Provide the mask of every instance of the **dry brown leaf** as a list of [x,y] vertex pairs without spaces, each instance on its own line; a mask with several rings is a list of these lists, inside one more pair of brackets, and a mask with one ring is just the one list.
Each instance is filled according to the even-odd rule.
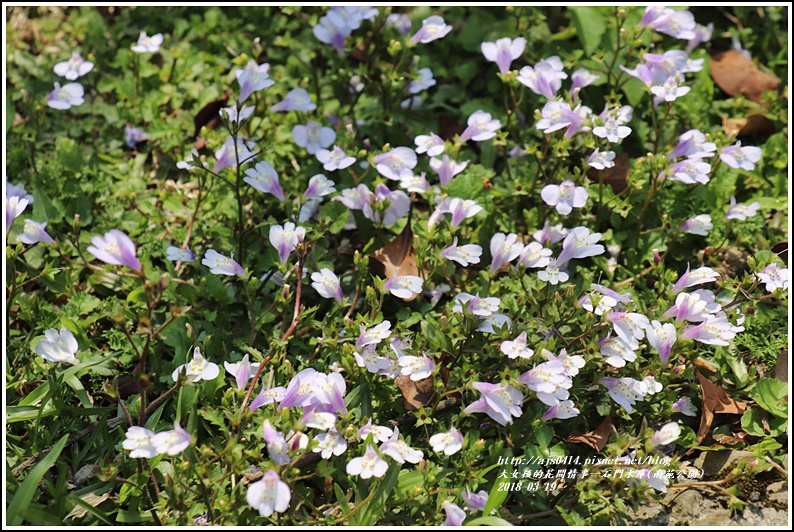
[[411,380],[409,376],[401,375],[394,380],[403,397],[403,404],[406,410],[410,412],[417,411],[423,406],[428,404],[434,393],[433,377],[432,376],[416,381]]
[[[413,208],[413,202],[409,210],[407,223],[403,230],[392,242],[370,254],[370,265],[375,273],[388,279],[395,275],[401,276],[403,275],[420,276],[419,270],[416,259],[416,254],[413,244],[413,234],[411,226],[411,220]],[[404,298],[405,301],[413,301],[417,296],[413,293],[412,297]]]
[[[110,498],[111,494],[109,492],[102,495],[98,495],[94,493],[88,493],[79,497],[91,506],[96,507],[106,500]],[[88,510],[82,506],[76,504],[73,509],[66,515],[65,519],[77,518],[78,519],[84,517]]]
[[739,415],[743,414],[747,406],[745,402],[737,401],[733,399],[719,386],[711,382],[698,371],[695,372],[701,387],[703,403],[700,425],[697,434],[699,443],[703,442],[711,426],[715,414],[735,414]]
[[611,416],[607,415],[599,426],[595,429],[583,435],[578,431],[574,430],[571,434],[565,441],[571,443],[582,443],[589,446],[598,452],[604,448],[608,441],[614,426]]
[[628,187],[627,180],[630,171],[629,158],[627,154],[623,153],[618,153],[613,162],[615,163],[613,167],[602,170],[591,168],[587,170],[587,175],[590,180],[597,182],[601,180],[610,186],[615,194],[619,194],[625,191]]
[[782,241],[774,245],[770,250],[777,255],[784,262],[787,267],[788,265],[788,244],[787,239],[786,241]]
[[[202,127],[206,126],[211,129],[218,127],[220,124],[220,110],[227,104],[231,91],[227,90],[219,99],[208,103],[202,109],[198,111],[194,118],[194,123],[195,129],[193,138],[197,140],[197,145],[201,139],[198,138],[201,131]],[[203,145],[200,147],[196,145],[197,149],[203,149]]]
[[744,118],[731,119],[723,118],[723,129],[728,136],[735,137],[746,137],[756,135],[769,135],[776,132],[776,127],[773,121],[761,114],[754,114]]
[[774,91],[778,89],[780,81],[776,76],[763,72],[757,68],[754,62],[735,50],[729,50],[714,55],[712,58],[710,71],[713,79],[718,86],[730,96],[741,95],[754,102],[761,103],[763,91]]

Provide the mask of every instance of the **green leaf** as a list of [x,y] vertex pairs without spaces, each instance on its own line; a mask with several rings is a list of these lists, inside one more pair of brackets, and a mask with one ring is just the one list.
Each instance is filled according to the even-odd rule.
[[[29,406],[6,406],[6,423],[12,423],[32,420],[39,417],[39,412],[42,408]],[[48,404],[41,413],[41,417],[50,417],[58,414],[58,409]]]
[[787,384],[775,379],[760,379],[753,390],[752,397],[763,409],[779,417],[788,418],[788,391]]
[[319,217],[320,219],[329,218],[331,222],[328,230],[333,234],[337,234],[344,228],[349,216],[350,210],[340,202],[336,201],[329,201],[324,204],[320,210]]
[[63,523],[57,516],[53,514],[51,510],[38,508],[25,508],[19,510],[19,514],[30,524],[36,526],[61,526]]
[[536,428],[534,432],[536,440],[539,446],[543,449],[547,449],[551,442],[554,435],[554,431],[549,425],[543,425]]
[[579,39],[587,52],[591,54],[600,43],[603,36],[607,29],[605,21],[600,9],[596,7],[582,6],[569,7],[572,20],[577,32]]
[[501,487],[505,484],[509,484],[512,479],[498,477],[497,480],[492,487],[490,491],[483,514],[487,516],[489,514],[494,510],[499,509],[506,499],[509,493],[510,492]]
[[22,483],[16,492],[8,505],[6,512],[7,525],[12,526],[16,526],[21,525],[24,516],[19,511],[29,507],[33,499],[39,483],[48,470],[56,463],[68,439],[68,435],[64,435],[55,445],[52,449],[32,470]]
[[337,483],[333,483],[334,490],[337,501],[344,515],[348,515],[351,510],[344,493],[341,488]]
[[758,409],[749,409],[743,415],[741,419],[742,429],[750,435],[762,437],[764,436],[777,437],[785,433],[787,422],[786,418],[777,417],[766,420],[769,427],[768,435],[763,424],[763,415]]
[[464,524],[466,526],[513,526],[513,524],[501,518],[494,516],[486,516],[474,519]]
[[396,463],[392,463],[386,474],[378,483],[372,495],[372,497],[362,508],[360,512],[359,525],[366,526],[374,525],[380,518],[386,510],[385,503],[396,484],[398,479],[402,464]]

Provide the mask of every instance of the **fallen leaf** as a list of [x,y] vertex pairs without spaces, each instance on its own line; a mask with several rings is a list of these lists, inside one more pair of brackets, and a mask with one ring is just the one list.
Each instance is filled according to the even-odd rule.
[[773,246],[770,250],[783,260],[786,266],[788,266],[788,241],[781,241]]
[[733,399],[719,386],[711,382],[698,371],[696,371],[696,375],[701,386],[703,404],[700,425],[697,434],[699,444],[703,442],[711,426],[715,414],[735,414],[739,415],[743,414],[747,406],[745,402],[737,401]]
[[423,406],[428,404],[434,393],[433,379],[432,376],[416,381],[411,380],[409,376],[401,375],[394,380],[403,397],[403,404],[406,410],[410,412],[417,411]]
[[[221,123],[220,118],[220,110],[227,104],[230,93],[231,92],[227,90],[220,98],[205,105],[194,117],[194,126],[195,128],[193,138],[199,141],[199,137],[202,127],[206,126],[211,129],[216,128]],[[200,149],[197,145],[197,149]]]
[[761,114],[754,114],[744,118],[737,118],[733,119],[723,118],[723,129],[728,136],[735,137],[745,137],[757,135],[770,135],[776,132],[776,127],[773,121]]
[[604,448],[608,441],[614,427],[611,417],[607,415],[599,426],[595,429],[585,434],[581,434],[578,430],[573,430],[570,435],[565,441],[569,443],[581,443],[589,446],[598,452]]
[[[94,493],[89,493],[79,497],[84,501],[90,505],[96,507],[106,500],[110,498],[111,494],[109,492],[102,495],[98,495]],[[88,511],[85,507],[76,504],[73,509],[66,515],[65,519],[69,519],[74,518],[78,519],[84,517]]]
[[[370,254],[370,265],[375,273],[388,279],[395,275],[403,275],[420,276],[419,270],[416,259],[416,254],[413,244],[413,234],[411,226],[411,220],[413,208],[413,203],[411,203],[405,228],[392,242]],[[406,301],[412,301],[417,297],[414,293],[410,298],[402,298]]]
[[614,194],[620,194],[628,188],[627,179],[630,171],[629,158],[627,154],[623,153],[618,153],[615,157],[613,167],[602,170],[590,167],[587,171],[587,175],[590,180],[596,182],[600,181],[611,186]]
[[780,81],[776,76],[763,72],[757,68],[754,62],[735,50],[730,50],[712,55],[710,71],[714,81],[728,96],[743,95],[748,99],[761,104],[763,91],[774,91],[778,89]]
[[711,373],[715,373],[718,371],[718,367],[711,362],[701,357],[694,358],[693,364],[697,367]]

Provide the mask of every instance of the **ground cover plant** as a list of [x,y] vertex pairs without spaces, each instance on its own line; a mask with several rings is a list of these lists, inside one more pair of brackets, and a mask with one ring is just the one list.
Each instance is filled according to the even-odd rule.
[[[195,7],[117,8],[83,7],[11,7],[6,13],[6,246],[6,523],[12,525],[288,525],[627,524],[630,510],[685,484],[729,496],[731,511],[748,503],[735,479],[785,469],[789,390],[774,368],[788,345],[788,66],[787,8],[544,7]],[[709,481],[693,463],[701,451],[739,448],[753,453],[724,479]]]

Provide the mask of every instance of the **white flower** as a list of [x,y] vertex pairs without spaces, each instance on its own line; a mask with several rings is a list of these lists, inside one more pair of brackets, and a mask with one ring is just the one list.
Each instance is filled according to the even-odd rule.
[[538,278],[553,285],[567,281],[569,277],[568,273],[559,269],[556,260],[551,260],[545,270],[538,271]]
[[153,53],[159,51],[161,45],[163,41],[163,35],[160,33],[149,37],[145,31],[141,31],[139,38],[136,44],[131,46],[132,51],[139,53],[146,53],[148,52]]
[[672,443],[678,439],[681,433],[681,428],[677,422],[672,422],[663,426],[660,430],[655,432],[650,441],[651,447],[656,447]]
[[365,454],[361,457],[354,458],[346,465],[346,472],[350,475],[358,475],[363,479],[367,479],[374,476],[378,478],[384,476],[388,469],[388,464],[378,454],[372,445],[368,445]]
[[680,228],[684,231],[688,233],[703,236],[707,236],[709,232],[713,227],[711,215],[705,214],[700,214],[690,218],[683,223]]
[[160,432],[151,437],[151,443],[158,454],[167,454],[172,457],[178,454],[188,447],[192,440],[192,436],[180,426],[178,422],[174,422],[174,430]]
[[416,381],[424,379],[430,376],[435,367],[435,364],[432,359],[425,355],[425,356],[420,357],[408,355],[400,357],[399,356],[398,363],[401,368],[401,374],[409,376],[412,381]]
[[278,474],[273,469],[267,472],[262,479],[251,484],[248,488],[246,495],[247,502],[253,507],[258,510],[261,516],[268,517],[275,512],[283,513],[288,509],[291,498],[291,494],[288,485],[279,479]]
[[317,291],[319,295],[325,298],[335,298],[339,304],[342,304],[344,297],[341,288],[339,279],[334,272],[327,268],[322,268],[320,272],[312,273],[311,278],[313,282],[312,287]]
[[424,43],[428,43],[443,37],[452,30],[452,26],[446,24],[443,18],[439,16],[430,16],[422,22],[422,27],[412,36],[408,42],[410,44],[415,44],[419,42]]
[[319,162],[323,163],[325,171],[333,171],[346,168],[354,164],[356,160],[354,157],[348,156],[342,149],[337,146],[334,146],[332,151],[323,148],[316,151],[316,156]]
[[471,264],[475,264],[479,263],[482,250],[481,246],[474,244],[470,244],[459,246],[457,244],[457,237],[454,237],[453,244],[441,251],[441,255],[446,258],[454,261],[465,267]]
[[50,108],[61,110],[65,110],[84,103],[84,87],[79,83],[75,82],[66,84],[62,88],[57,81],[54,85],[56,87],[46,96],[47,104]]
[[514,359],[518,357],[523,358],[531,358],[535,352],[527,347],[527,336],[526,332],[522,332],[515,340],[509,340],[501,342],[500,350],[511,359]]
[[737,204],[735,197],[731,195],[730,207],[726,215],[726,219],[731,219],[744,220],[750,217],[755,216],[760,205],[759,201],[756,201],[748,205],[742,204]]
[[380,452],[392,458],[399,463],[409,462],[414,464],[419,463],[423,456],[423,452],[411,447],[403,440],[399,439],[399,431],[396,427],[390,439],[380,446]]
[[232,258],[225,257],[213,249],[210,249],[206,251],[202,264],[211,268],[210,269],[211,273],[223,275],[237,275],[241,277],[245,277],[247,272]]
[[391,292],[392,295],[405,299],[415,297],[415,294],[421,294],[423,291],[423,281],[419,276],[407,275],[399,276],[395,274],[383,284],[383,290]]
[[436,81],[433,77],[432,71],[428,68],[423,68],[418,71],[419,78],[413,80],[408,84],[408,89],[411,94],[416,94],[435,85]]
[[45,338],[38,343],[35,349],[36,353],[46,360],[53,362],[64,362],[74,364],[78,364],[79,362],[75,355],[78,350],[78,344],[72,332],[68,329],[64,327],[58,332],[55,328],[45,331]]
[[91,71],[94,67],[94,63],[84,60],[78,52],[74,51],[71,58],[67,61],[57,63],[53,69],[56,74],[65,78],[71,81],[75,80]]
[[451,428],[448,432],[436,434],[429,439],[429,442],[435,452],[439,453],[443,452],[445,455],[449,456],[454,454],[461,450],[464,442],[464,436],[454,427]]
[[347,443],[344,437],[341,436],[337,429],[333,428],[326,433],[318,434],[313,438],[319,443],[313,450],[313,452],[320,453],[324,459],[329,459],[333,456],[338,456],[344,453],[347,448]]
[[214,380],[219,374],[219,369],[218,365],[208,361],[201,355],[199,347],[195,347],[192,360],[191,361],[176,368],[172,374],[172,380],[177,381],[180,372],[184,371],[186,374],[186,382],[193,383],[203,380]]
[[135,458],[152,458],[160,454],[155,447],[152,441],[155,433],[148,429],[137,426],[132,426],[126,432],[126,438],[122,444],[123,449],[130,451],[130,457]]

